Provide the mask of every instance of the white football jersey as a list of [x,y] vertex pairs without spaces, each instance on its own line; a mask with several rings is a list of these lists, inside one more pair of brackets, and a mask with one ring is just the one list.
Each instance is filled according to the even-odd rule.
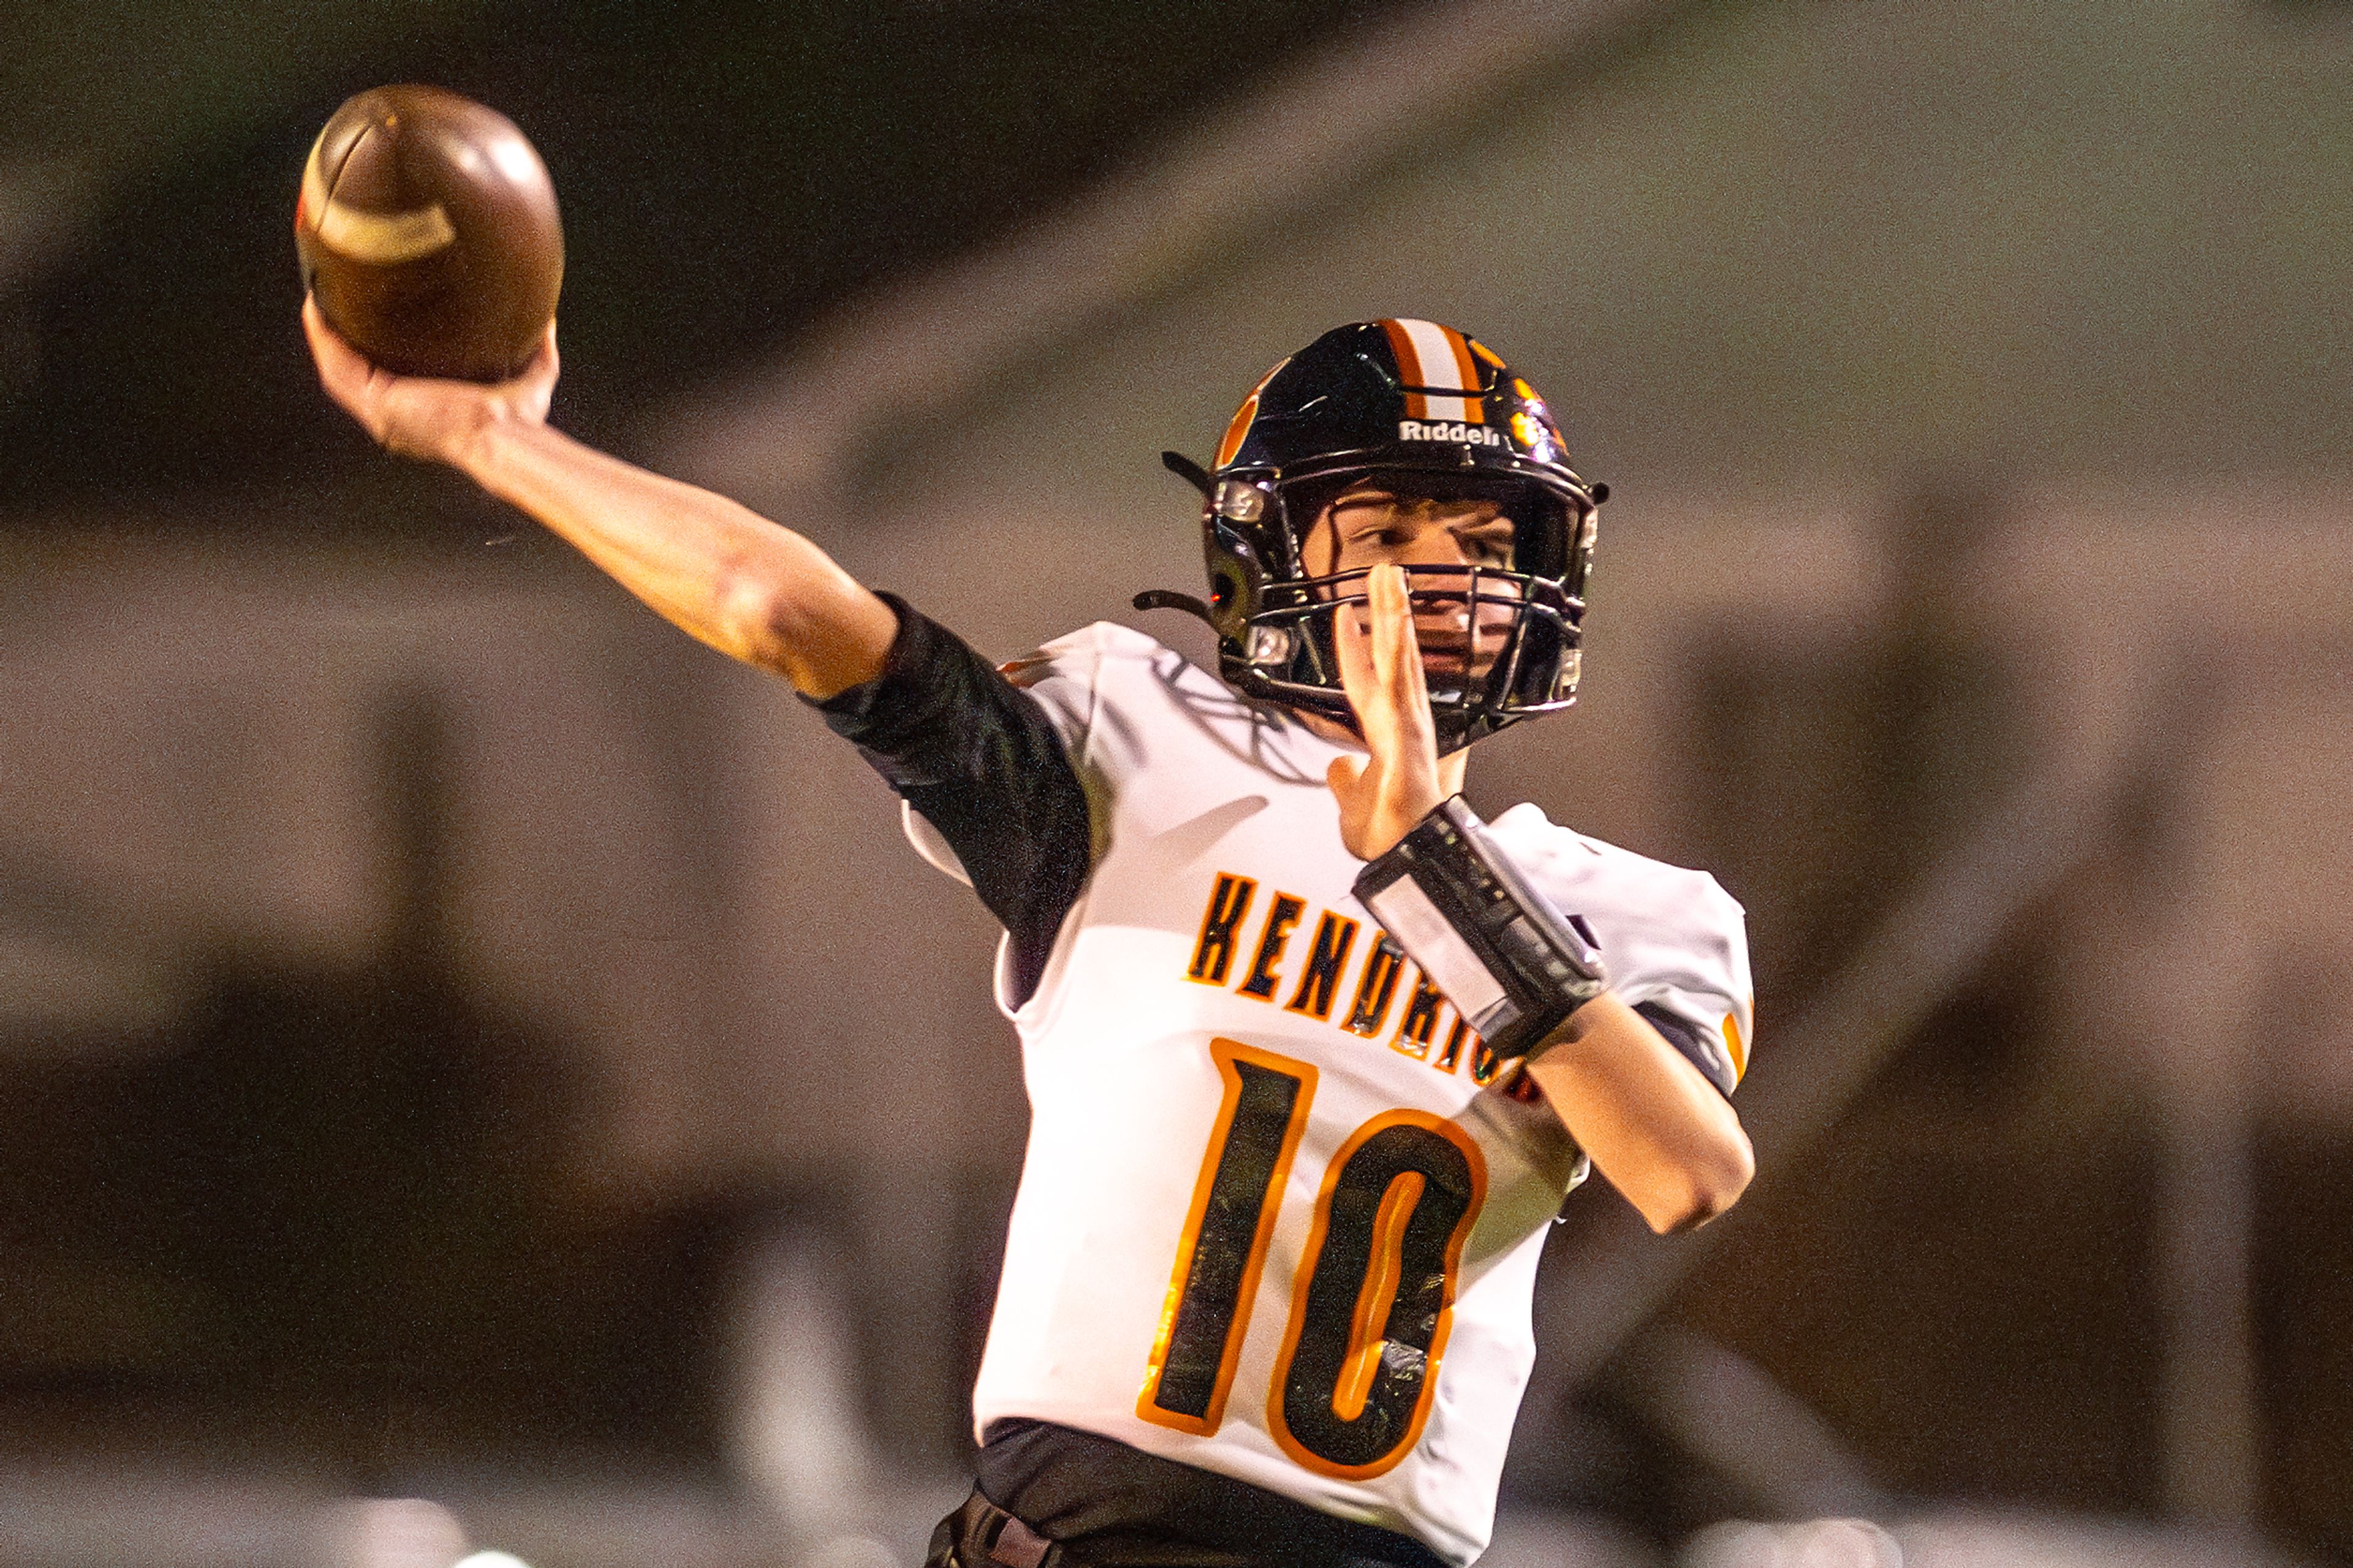
[[[1280,709],[1247,701],[1149,637],[1097,624],[1008,669],[1052,715],[1092,805],[1096,864],[1034,994],[1016,1009],[1033,1123],[975,1403],[976,1430],[1006,1416],[1059,1422],[1279,1492],[1325,1512],[1412,1534],[1448,1560],[1468,1564],[1487,1544],[1507,1441],[1533,1358],[1531,1289],[1546,1226],[1588,1166],[1557,1119],[1518,1075],[1504,1072],[1349,894],[1361,863],[1344,847],[1324,769],[1339,751]],[[1590,927],[1623,999],[1669,1007],[1739,1071],[1749,1033],[1750,986],[1741,909],[1712,879],[1579,836],[1521,805],[1491,824],[1498,842],[1557,905]],[[941,838],[911,812],[909,834],[933,863],[962,875]]]

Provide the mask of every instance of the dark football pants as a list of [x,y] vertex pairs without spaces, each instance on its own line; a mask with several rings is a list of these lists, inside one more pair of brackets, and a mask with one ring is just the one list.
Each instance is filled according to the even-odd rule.
[[[1252,1549],[1239,1550],[1127,1530],[1113,1536],[1092,1536],[1065,1543],[1050,1541],[1020,1520],[994,1505],[976,1489],[962,1506],[941,1521],[934,1533],[924,1568],[1410,1568],[1394,1556],[1366,1556],[1324,1541],[1295,1539],[1279,1529]],[[1425,1552],[1416,1551],[1411,1568],[1438,1561]]]

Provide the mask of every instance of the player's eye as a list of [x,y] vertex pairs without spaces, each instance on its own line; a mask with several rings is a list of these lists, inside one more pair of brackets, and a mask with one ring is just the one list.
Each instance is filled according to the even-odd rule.
[[1514,531],[1508,525],[1497,526],[1489,525],[1468,531],[1459,536],[1465,552],[1484,561],[1499,563],[1507,563],[1512,555]]
[[1347,536],[1352,545],[1401,549],[1411,544],[1418,536],[1414,530],[1399,524],[1389,522],[1364,528]]

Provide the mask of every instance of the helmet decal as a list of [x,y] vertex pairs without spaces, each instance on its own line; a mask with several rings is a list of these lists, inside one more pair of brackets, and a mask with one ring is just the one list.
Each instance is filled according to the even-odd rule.
[[1250,390],[1235,414],[1219,443],[1213,467],[1222,468],[1229,463],[1243,443],[1256,416],[1263,389],[1291,362],[1287,357],[1270,370]]
[[1380,323],[1390,343],[1406,393],[1408,417],[1477,424],[1484,422],[1482,386],[1466,336],[1453,329],[1420,319],[1390,319]]
[[1520,447],[1539,462],[1557,460],[1562,454],[1551,433],[1543,423],[1524,409],[1511,414],[1510,422],[1514,437]]

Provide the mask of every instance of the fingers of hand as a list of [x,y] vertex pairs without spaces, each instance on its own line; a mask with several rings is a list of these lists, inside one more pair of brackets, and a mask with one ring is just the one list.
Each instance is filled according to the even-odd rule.
[[518,374],[514,384],[528,402],[543,416],[552,397],[552,392],[558,376],[560,365],[554,323],[551,321],[533,356]]
[[1377,568],[1369,583],[1375,615],[1376,638],[1384,668],[1385,684],[1394,703],[1400,709],[1420,709],[1426,702],[1426,686],[1413,622],[1413,610],[1405,570],[1393,563]]
[[355,374],[364,374],[364,361],[327,325],[313,298],[306,295],[301,314],[305,334],[323,384],[331,392],[353,380]]
[[384,440],[379,372],[327,324],[313,298],[306,295],[302,313],[303,326],[322,387],[338,405],[353,416],[375,440]]
[[1367,783],[1367,775],[1375,772],[1375,765],[1369,759],[1350,755],[1336,756],[1327,766],[1326,783],[1338,806],[1343,844],[1359,856],[1369,840],[1368,824],[1377,810],[1377,784]]
[[1328,765],[1326,776],[1328,787],[1345,801],[1356,792],[1370,764],[1368,759],[1343,753],[1334,758]]
[[1365,690],[1361,698],[1351,692],[1360,717],[1367,723],[1387,722],[1398,708],[1404,658],[1399,639],[1401,572],[1393,565],[1374,566],[1365,580],[1366,603],[1360,613],[1369,626],[1356,634],[1364,663]]
[[1413,608],[1403,568],[1386,564],[1373,574],[1370,589],[1375,616],[1376,664],[1380,666],[1384,751],[1401,757],[1405,752],[1434,751],[1434,728],[1430,714],[1427,684],[1413,624]]
[[1385,656],[1394,664],[1403,648],[1401,638],[1409,635],[1409,597],[1404,568],[1394,563],[1383,563],[1374,569],[1367,578],[1367,589],[1375,617],[1375,624]]
[[[1439,798],[1434,730],[1414,630],[1412,604],[1404,570],[1386,563],[1367,574],[1365,608],[1344,605],[1335,614],[1335,635],[1344,687],[1359,719],[1369,755],[1336,757],[1327,767],[1327,783],[1340,806],[1343,840],[1360,857],[1386,849]],[[1357,617],[1369,618],[1369,630]]]
[[1399,743],[1398,700],[1394,663],[1381,657],[1378,632],[1357,631],[1357,655],[1356,680],[1350,686],[1344,669],[1344,679],[1363,739],[1377,759],[1391,754]]
[[1356,605],[1343,603],[1334,612],[1334,630],[1343,689],[1360,719],[1381,699],[1381,689],[1375,672],[1371,652]]

